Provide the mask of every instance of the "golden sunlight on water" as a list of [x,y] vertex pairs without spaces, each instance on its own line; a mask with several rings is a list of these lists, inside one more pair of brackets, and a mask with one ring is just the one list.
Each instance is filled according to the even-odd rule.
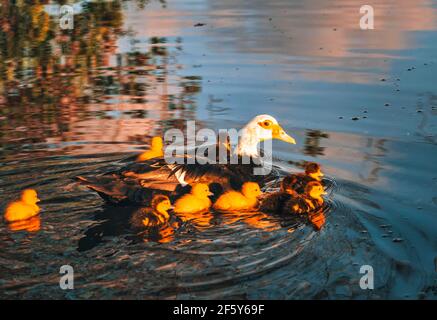
[[[437,179],[433,160],[436,156],[437,1],[379,0],[371,2],[375,10],[375,30],[359,29],[361,1],[320,0],[300,1],[277,0],[136,1],[76,2],[75,29],[61,31],[58,22],[59,1],[0,1],[0,210],[16,199],[22,190],[29,188],[39,191],[41,214],[23,222],[0,223],[0,240],[3,245],[0,256],[0,297],[26,299],[178,298],[279,299],[396,299],[436,298],[435,278]],[[144,208],[108,205],[94,192],[72,180],[77,176],[97,177],[105,172],[116,173],[127,164],[126,158],[148,149],[152,138],[175,128],[186,130],[186,120],[195,120],[197,129],[241,128],[257,114],[271,114],[297,142],[296,146],[279,141],[273,143],[274,166],[280,176],[301,170],[306,160],[322,164],[327,192],[324,210],[310,214],[303,219],[256,212],[219,214],[213,211],[202,214],[172,214],[169,223],[136,233],[128,223],[131,216]],[[76,281],[74,293],[57,289],[59,266],[68,262],[75,266]],[[364,291],[357,285],[361,265],[374,266],[376,290]],[[277,179],[268,184],[268,192],[279,190]]]

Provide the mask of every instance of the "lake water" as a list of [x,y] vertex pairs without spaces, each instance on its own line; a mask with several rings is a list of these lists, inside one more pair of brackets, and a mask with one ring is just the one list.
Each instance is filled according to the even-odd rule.
[[[437,299],[437,0],[373,0],[375,12],[375,30],[360,30],[359,25],[361,1],[211,0],[177,1],[109,1],[103,4],[77,3],[73,30],[60,30],[57,18],[59,6],[54,0],[45,5],[0,2],[0,210],[17,197],[23,188],[36,188],[41,199],[42,215],[32,222],[33,231],[14,231],[3,220],[0,224],[0,298],[42,298],[79,299],[126,298],[145,299],[152,298],[347,299],[416,298]],[[186,120],[195,120],[198,128],[240,128],[255,115],[268,113],[277,118],[285,130],[297,139],[297,146],[273,141],[275,164],[285,171],[296,171],[304,160],[320,162],[331,184],[324,227],[319,231],[307,223],[295,224],[283,218],[256,213],[240,215],[207,214],[184,223],[138,236],[127,226],[127,219],[137,208],[109,208],[95,193],[72,182],[75,175],[95,175],[118,166],[117,161],[148,148],[150,138],[172,128],[185,128]],[[59,267],[68,264],[75,269],[75,290],[59,289]],[[362,265],[372,265],[374,272],[374,290],[362,290],[359,285]]]

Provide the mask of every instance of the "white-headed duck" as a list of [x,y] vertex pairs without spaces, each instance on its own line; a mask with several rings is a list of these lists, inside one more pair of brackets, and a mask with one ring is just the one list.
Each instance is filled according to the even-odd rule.
[[[178,187],[200,183],[210,184],[214,182],[222,185],[225,191],[230,189],[247,181],[255,181],[262,185],[272,177],[268,175],[254,175],[254,168],[263,167],[258,150],[258,144],[262,141],[269,139],[278,139],[293,144],[297,142],[283,130],[276,119],[269,115],[259,115],[254,118],[242,129],[239,141],[233,153],[239,160],[237,164],[228,160],[226,164],[220,161],[213,163],[198,163],[197,157],[194,164],[186,162],[188,155],[184,155],[183,164],[168,164],[164,157],[156,158],[140,162],[132,162],[119,170],[95,177],[76,177],[80,181],[96,192],[106,200],[118,203],[118,199],[128,200],[133,204],[137,201],[129,195],[137,193],[138,189],[165,191],[169,193],[175,192]],[[249,165],[240,160],[244,157],[250,158]],[[227,143],[218,145],[225,145],[224,149],[230,153]]]

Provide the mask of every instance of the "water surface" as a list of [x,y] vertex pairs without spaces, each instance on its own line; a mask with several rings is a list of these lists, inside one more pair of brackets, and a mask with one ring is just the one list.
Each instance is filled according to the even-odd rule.
[[[188,1],[115,1],[102,4],[78,3],[74,31],[60,31],[57,21],[58,4],[34,5],[2,1],[0,12],[0,210],[24,188],[35,188],[40,193],[42,213],[33,232],[11,230],[4,221],[0,225],[0,296],[4,298],[66,298],[70,299],[133,298],[215,298],[286,299],[313,298],[327,299],[436,298],[437,219],[436,124],[437,106],[437,2],[429,0],[409,1],[375,0],[375,31],[358,29],[360,1],[328,1],[192,0]],[[285,171],[296,171],[304,160],[321,162],[331,184],[325,224],[319,232],[310,224],[262,214],[228,215],[207,214],[184,223],[175,218],[171,227],[138,235],[128,228],[127,219],[137,208],[108,208],[96,194],[74,184],[71,178],[79,174],[97,174],[118,166],[118,160],[147,148],[152,136],[163,134],[168,128],[185,128],[186,120],[195,120],[198,128],[240,128],[256,114],[271,113],[298,142],[296,146],[274,141],[275,164]],[[59,288],[59,267],[67,263],[75,268],[75,290],[64,291]],[[375,290],[361,290],[359,284],[361,265],[372,265],[375,275]]]

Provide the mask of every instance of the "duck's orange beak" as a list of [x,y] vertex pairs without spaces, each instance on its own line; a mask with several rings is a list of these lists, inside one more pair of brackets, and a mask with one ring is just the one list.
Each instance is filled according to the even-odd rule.
[[295,139],[287,134],[278,123],[273,125],[272,133],[272,137],[273,139],[277,139],[291,144],[296,144],[296,143]]
[[208,195],[209,196],[213,196],[215,194],[213,192],[209,192]]

